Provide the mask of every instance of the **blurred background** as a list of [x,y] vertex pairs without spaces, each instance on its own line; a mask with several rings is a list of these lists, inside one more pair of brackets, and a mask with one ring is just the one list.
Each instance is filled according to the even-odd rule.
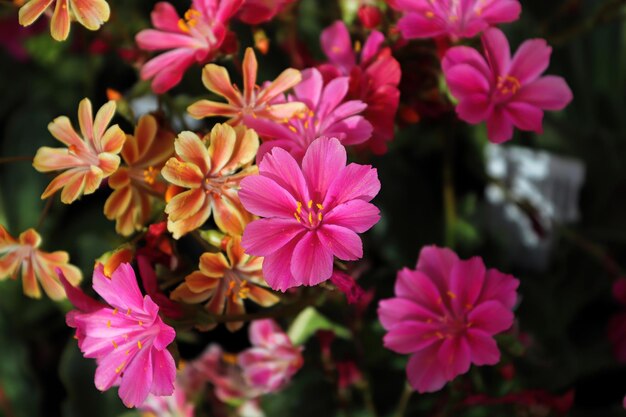
[[[374,293],[374,301],[365,306],[356,343],[338,342],[338,349],[355,360],[371,380],[373,401],[381,416],[391,415],[405,383],[404,366],[407,359],[382,348],[382,329],[376,319],[376,300],[391,296],[396,271],[405,266],[414,267],[420,248],[426,244],[450,245],[463,257],[482,255],[487,265],[511,273],[522,281],[516,328],[499,339],[503,354],[502,364],[460,377],[443,393],[412,396],[407,416],[534,416],[567,415],[581,417],[626,416],[621,404],[626,391],[626,367],[615,358],[620,349],[608,341],[609,322],[617,320],[625,327],[624,306],[612,297],[612,286],[626,264],[626,0],[524,0],[521,21],[503,27],[514,49],[525,39],[544,36],[554,48],[549,73],[564,76],[574,93],[574,102],[563,112],[546,114],[543,135],[516,132],[514,140],[501,147],[489,147],[484,126],[471,127],[457,120],[441,81],[437,52],[440,45],[429,42],[413,42],[393,50],[403,69],[397,134],[386,155],[354,154],[354,159],[377,166],[383,187],[375,202],[384,214],[380,223],[365,236],[366,253],[359,284]],[[67,250],[89,284],[94,260],[124,242],[101,211],[110,190],[101,190],[69,206],[54,198],[49,207],[39,197],[51,178],[32,169],[30,160],[40,146],[57,146],[46,125],[59,115],[67,115],[75,124],[78,101],[88,96],[97,108],[107,100],[107,88],[121,92],[143,112],[157,108],[147,83],[138,81],[137,66],[147,57],[134,48],[134,34],[147,27],[154,0],[109,0],[113,18],[99,32],[89,32],[74,24],[69,40],[60,44],[51,39],[45,18],[25,30],[17,24],[17,2],[0,1],[0,221],[14,236],[34,226],[44,238],[43,250]],[[6,417],[103,417],[139,415],[124,408],[114,391],[99,393],[93,385],[94,362],[82,358],[63,316],[70,304],[23,297],[20,280],[0,282],[0,415]],[[262,28],[270,42],[269,53],[259,57],[261,80],[271,79],[288,66],[311,66],[324,60],[319,45],[319,32],[340,17],[352,23],[356,38],[366,33],[356,18],[357,0],[299,0],[285,15],[254,30],[248,26],[234,24],[241,49],[254,43],[254,31]],[[319,342],[307,344],[304,367],[287,390],[263,399],[268,416],[346,415],[320,367]],[[206,94],[200,80],[200,66],[189,69],[183,82],[168,94],[170,116],[181,114],[189,103]],[[230,334],[221,329],[180,344],[181,356],[191,359],[210,341],[218,340],[226,350],[237,351],[247,344],[246,331]],[[494,396],[514,395],[512,401],[450,409],[445,404],[461,394],[468,380]],[[321,310],[344,326],[353,323],[355,311],[333,303]],[[222,61],[236,75],[240,55]],[[133,127],[120,116],[116,121],[129,134]],[[186,0],[172,2],[183,12],[190,6]],[[194,249],[188,249],[189,262],[193,264]],[[371,415],[364,409],[354,416]],[[193,128],[204,129],[209,122]]]

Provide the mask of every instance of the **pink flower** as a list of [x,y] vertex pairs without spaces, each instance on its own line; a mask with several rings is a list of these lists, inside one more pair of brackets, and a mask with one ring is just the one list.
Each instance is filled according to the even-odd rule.
[[260,161],[267,152],[274,147],[280,147],[291,153],[296,160],[301,161],[309,145],[318,138],[323,136],[334,137],[340,140],[343,145],[353,145],[363,143],[372,136],[372,125],[360,114],[366,109],[367,105],[361,101],[357,100],[344,101],[348,92],[349,84],[349,77],[338,77],[325,85],[321,73],[316,69],[312,68],[302,71],[302,82],[294,87],[294,96],[287,96],[287,102],[304,102],[310,111],[285,120],[283,124],[249,116],[244,117],[244,122],[246,126],[256,131],[266,141],[260,146],[256,161]]
[[475,36],[489,27],[501,23],[513,22],[518,19],[521,12],[521,6],[518,0],[406,0],[394,0],[391,6],[406,13],[398,22],[398,27],[406,39],[423,38],[430,38],[445,35],[454,38],[469,38]]
[[350,76],[350,88],[348,92],[348,98],[362,101],[368,105],[362,114],[373,126],[372,137],[365,145],[370,147],[374,153],[379,154],[386,152],[387,147],[386,142],[392,140],[394,135],[394,120],[399,105],[400,93],[398,89],[401,76],[400,64],[391,54],[391,50],[387,47],[381,47],[385,39],[383,34],[377,31],[372,31],[365,43],[358,59],[356,54],[352,47],[350,35],[346,26],[342,21],[337,21],[321,33],[321,45],[330,62],[319,67],[326,79],[331,79],[341,76]]
[[250,176],[241,181],[240,199],[247,210],[263,218],[248,224],[244,232],[242,244],[248,254],[264,257],[263,271],[266,281],[274,290],[283,290],[302,285],[316,285],[330,278],[333,271],[333,256],[343,260],[357,260],[363,256],[362,243],[357,233],[364,233],[379,221],[379,212],[378,208],[370,203],[380,188],[377,171],[370,166],[354,164],[346,165],[346,150],[336,138],[321,138],[314,141],[307,150],[300,167],[294,158],[282,148],[274,148],[263,160],[259,166],[259,175]]
[[177,381],[172,395],[165,397],[161,396],[149,395],[145,402],[139,409],[148,414],[141,414],[145,417],[194,417],[194,405],[187,401],[186,394],[184,390]]
[[463,46],[451,48],[446,54],[442,64],[445,77],[451,92],[460,101],[455,110],[460,118],[473,125],[487,120],[488,137],[491,142],[499,143],[512,139],[514,126],[521,130],[542,133],[543,110],[562,110],[572,99],[572,93],[564,79],[556,76],[541,76],[548,66],[552,50],[542,38],[525,41],[511,59],[507,37],[498,29],[492,28],[484,32],[482,41],[486,57],[481,56],[476,50]]
[[185,72],[194,62],[201,63],[209,61],[216,55],[226,36],[229,19],[234,15],[241,6],[243,0],[193,0],[191,8],[184,14],[184,18],[180,18],[173,5],[166,2],[160,2],[156,4],[151,16],[153,25],[157,29],[147,29],[137,33],[136,42],[140,48],[149,51],[168,51],[148,61],[141,70],[141,78],[145,80],[152,79],[152,88],[156,94],[162,94],[177,85],[181,80]]
[[286,7],[296,0],[244,0],[244,3],[237,16],[240,20],[247,24],[254,25],[270,21],[279,13],[283,11]]
[[381,322],[387,333],[384,338],[384,346],[400,354],[411,354],[407,367],[407,373],[410,384],[419,392],[433,392],[442,388],[447,382],[468,371],[472,363],[476,365],[493,365],[499,362],[500,354],[493,336],[510,328],[514,318],[512,311],[517,299],[516,290],[520,282],[513,277],[492,269],[486,270],[481,258],[475,257],[468,260],[461,260],[450,249],[431,246],[423,248],[419,256],[416,270],[403,269],[398,274],[395,286],[396,297],[380,301],[378,313]]
[[119,396],[127,407],[141,406],[149,394],[162,396],[173,394],[176,371],[175,362],[167,347],[175,339],[175,332],[173,328],[163,323],[158,314],[159,308],[148,295],[142,296],[132,267],[126,263],[119,266],[109,279],[104,273],[104,268],[100,263],[93,272],[93,288],[109,305],[102,304],[88,297],[79,289],[73,287],[61,276],[62,281],[69,299],[77,309],[69,312],[66,319],[69,326],[75,328],[79,348],[86,358],[95,358],[98,364],[95,376],[95,385],[102,392],[114,386],[119,386]]
[[253,346],[238,355],[238,364],[242,368],[244,377],[250,386],[259,389],[264,393],[268,393],[278,391],[290,381],[292,376],[303,366],[302,347],[295,347],[289,338],[273,320],[266,319],[252,322],[249,328],[249,337]]

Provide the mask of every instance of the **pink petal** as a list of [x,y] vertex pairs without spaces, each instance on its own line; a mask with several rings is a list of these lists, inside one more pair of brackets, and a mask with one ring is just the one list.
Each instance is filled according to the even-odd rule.
[[179,48],[161,54],[147,62],[141,69],[141,79],[146,80],[153,78],[152,87],[153,91],[158,94],[162,94],[177,85],[181,80],[186,70],[195,60],[194,56],[196,52],[192,49],[183,49]]
[[[385,36],[380,32],[376,30],[373,30],[368,37],[365,42],[362,49],[361,56],[361,63],[367,62],[374,58],[379,51],[381,47],[385,40]],[[389,81],[389,83],[393,83],[395,81]]]
[[380,212],[377,207],[370,203],[356,199],[336,206],[331,210],[323,215],[323,220],[325,224],[332,224],[345,227],[358,233],[362,233],[368,230],[376,224],[380,219]]
[[[318,119],[323,120],[332,113],[343,100],[348,92],[349,84],[349,77],[340,77],[330,81],[324,88],[315,112]],[[315,71],[319,73],[316,69]]]
[[335,225],[325,224],[320,228],[318,230],[318,237],[324,246],[328,247],[337,258],[346,261],[354,261],[360,259],[363,255],[362,241],[358,235],[353,231],[344,227]]
[[440,293],[429,277],[418,271],[413,271],[407,268],[405,268],[398,272],[394,290],[397,297],[406,298],[425,308],[434,312],[442,312],[442,298]]
[[459,103],[456,108],[456,111],[459,118],[464,121],[471,124],[477,124],[488,119],[493,109],[493,105],[489,98],[486,94],[472,94],[464,97]]
[[471,322],[471,328],[480,330],[490,335],[496,334],[507,330],[513,325],[514,317],[513,313],[497,301],[485,301],[470,311],[467,317],[468,321]]
[[504,110],[514,126],[523,131],[532,131],[540,134],[543,132],[542,123],[544,114],[542,110],[533,105],[521,102],[514,101],[507,104]]
[[410,300],[402,298],[392,298],[379,301],[378,316],[382,325],[386,330],[390,330],[394,326],[402,322],[424,321],[431,320],[435,320],[439,317],[431,311],[421,306]]
[[372,136],[373,128],[370,122],[362,116],[354,116],[336,122],[322,132],[324,135],[341,139],[341,143],[346,146],[360,144],[365,142]]
[[315,110],[320,100],[324,84],[321,73],[315,69],[308,69],[303,71],[302,72],[302,81],[294,87],[294,92],[299,101],[304,101],[311,110]]
[[480,17],[490,24],[505,23],[512,22],[518,20],[522,10],[521,5],[518,0],[495,0],[497,1],[492,1],[482,8]]
[[135,37],[135,40],[138,46],[142,49],[148,51],[168,50],[178,48],[192,48],[200,46],[195,38],[185,34],[164,32],[152,29],[141,30]]
[[418,259],[416,269],[422,272],[432,280],[442,294],[450,287],[450,277],[453,265],[459,261],[458,255],[448,248],[442,248],[434,246],[426,246],[421,249]]
[[411,13],[411,12],[404,15],[398,22],[397,27],[401,31],[403,36],[408,39],[423,38],[431,38],[436,37],[445,33],[445,27],[438,16],[434,16],[431,18],[426,17],[424,13]]
[[152,349],[146,347],[139,350],[137,354],[132,359],[124,371],[124,375],[121,382],[119,390],[119,395],[125,406],[130,408],[134,407],[141,406],[147,397],[150,391],[152,385],[153,373]]
[[459,260],[454,263],[450,275],[450,293],[447,294],[452,298],[451,303],[457,313],[461,314],[469,309],[473,308],[477,299],[482,289],[486,271],[485,265],[480,257],[474,257],[468,260]]
[[274,217],[293,218],[297,208],[297,203],[293,196],[286,190],[270,178],[260,175],[255,175],[244,178],[241,182],[241,188],[239,192],[239,197],[244,207],[253,214],[264,217]]
[[510,61],[510,49],[508,41],[502,31],[496,28],[490,28],[483,33],[482,40],[485,55],[489,64],[492,69],[492,73],[496,76],[500,75],[501,76],[508,73]]
[[296,245],[300,241],[294,238],[292,241],[264,258],[263,265],[263,275],[267,283],[272,289],[280,291],[285,291],[290,288],[303,285],[302,279],[297,279],[292,275],[290,267]]
[[113,350],[113,345],[111,345],[111,352],[100,359],[95,373],[94,382],[97,389],[101,391],[105,391],[112,387],[120,379],[120,375],[127,361],[135,358],[125,354],[125,351],[121,348]]
[[513,124],[504,111],[500,108],[495,108],[491,115],[487,120],[487,133],[489,141],[493,143],[501,143],[510,140],[513,135]]
[[110,278],[105,276],[102,264],[99,264],[94,271],[93,278],[93,288],[108,304],[125,312],[129,308],[136,311],[143,310],[143,297],[137,283],[134,271],[129,264],[123,263],[115,270]]
[[312,286],[329,279],[332,273],[333,265],[333,252],[326,246],[322,242],[319,238],[316,231],[308,231],[300,240],[295,247],[290,267],[292,275],[302,282],[303,285]]
[[320,38],[322,49],[331,62],[341,68],[344,74],[349,74],[351,68],[355,66],[355,54],[352,47],[350,35],[346,26],[343,22],[339,20],[334,23],[323,31]]
[[470,350],[467,342],[464,337],[452,337],[444,340],[437,355],[441,365],[443,366],[444,372],[446,379],[451,380],[457,376],[466,373],[469,369],[471,364],[470,359]]
[[369,166],[351,163],[344,168],[337,176],[328,188],[323,204],[324,207],[330,207],[341,204],[348,201],[358,199],[368,202],[374,198],[378,193],[380,189],[380,182],[378,178],[377,170]]
[[437,330],[436,325],[410,321],[412,322],[402,322],[392,327],[384,337],[384,346],[388,349],[401,354],[410,354],[421,350],[428,347],[440,339],[434,334]]
[[548,67],[552,50],[544,39],[532,39],[524,42],[519,48],[513,57],[510,66],[509,75],[515,77],[523,85],[535,81]]
[[150,392],[157,396],[167,396],[172,395],[174,388],[174,383],[176,372],[176,364],[171,354],[167,349],[159,350],[152,349],[152,361],[153,377]]
[[280,148],[274,148],[271,152],[264,157],[259,166],[260,173],[264,176],[270,178],[287,191],[298,201],[305,203],[310,200],[309,189],[302,171],[295,159],[287,152]]
[[279,219],[264,219],[256,220],[249,224],[244,231],[242,241],[242,245],[245,249],[246,253],[258,256],[267,256],[284,246],[301,233],[304,233],[305,228],[294,219]]
[[311,143],[307,150],[302,162],[302,171],[308,184],[311,198],[316,202],[325,200],[326,193],[330,184],[340,173],[346,165],[347,156],[344,148],[336,138],[320,138]]
[[155,28],[166,31],[175,32],[180,32],[180,29],[178,25],[180,18],[176,10],[173,5],[167,2],[158,2],[155,6],[151,14],[151,19],[153,24]]
[[487,272],[482,292],[478,302],[493,300],[498,301],[504,305],[509,310],[514,307],[517,299],[517,295],[516,291],[519,285],[519,280],[515,279],[512,275],[506,274],[494,269],[489,269]]
[[566,105],[570,103],[573,97],[572,92],[566,82],[562,77],[554,76],[546,76],[540,78],[533,82],[522,87],[515,96],[516,101],[529,103],[545,110],[562,110]]
[[479,70],[472,66],[467,64],[461,64],[454,66],[445,72],[445,77],[451,92],[454,96],[461,100],[463,100],[466,96],[474,94],[487,94],[490,88],[490,83]]
[[443,367],[437,356],[439,349],[439,344],[433,344],[427,348],[413,353],[408,362],[407,367],[407,374],[409,382],[414,389],[421,393],[430,392],[435,392],[441,389],[445,385],[448,380],[444,374]]
[[500,360],[500,352],[494,339],[489,334],[477,329],[469,329],[466,336],[467,341],[471,354],[471,360],[474,364],[479,366],[486,365],[496,365]]
[[493,78],[492,72],[484,58],[476,49],[465,46],[456,46],[458,47],[453,47],[448,50],[445,55],[442,62],[442,66],[444,73],[446,73],[455,66],[461,64],[466,64],[472,66],[482,74],[487,79]]
[[255,346],[264,346],[271,347],[273,343],[273,336],[277,334],[283,334],[282,330],[274,320],[268,319],[264,319],[260,320],[256,320],[251,323],[249,329],[249,334],[250,342]]

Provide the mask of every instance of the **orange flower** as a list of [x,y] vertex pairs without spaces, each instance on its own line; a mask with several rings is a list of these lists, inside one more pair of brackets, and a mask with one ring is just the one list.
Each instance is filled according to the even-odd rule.
[[[226,256],[222,253],[205,253],[200,257],[199,269],[186,277],[184,282],[172,292],[171,299],[191,304],[207,302],[205,308],[211,313],[215,315],[227,314],[232,315],[245,314],[244,300],[249,299],[260,306],[268,307],[277,303],[280,299],[267,289],[262,273],[262,264],[263,258],[247,255],[241,246],[241,240],[239,236],[227,237],[226,250]],[[226,326],[231,332],[242,328],[243,322],[227,322]],[[213,329],[216,325],[210,325],[206,330]]]
[[275,103],[276,99],[284,99],[283,93],[298,84],[302,78],[300,71],[292,68],[286,69],[272,82],[262,88],[256,84],[258,65],[253,49],[247,47],[242,65],[243,75],[243,94],[232,84],[226,68],[213,64],[204,66],[202,80],[208,90],[226,99],[229,104],[206,100],[201,100],[191,105],[188,110],[192,117],[199,119],[212,116],[222,116],[230,118],[228,123],[232,125],[239,125],[245,115],[274,120],[282,120],[291,118],[297,113],[307,111],[306,104],[299,102],[281,102]]
[[59,300],[65,298],[65,292],[56,273],[57,267],[61,270],[71,284],[75,286],[82,280],[82,274],[78,268],[68,263],[70,258],[66,252],[60,251],[49,253],[38,250],[41,243],[41,236],[32,228],[20,234],[19,239],[13,238],[1,224],[0,226],[0,281],[10,277],[15,280],[21,267],[23,290],[26,295],[33,298],[41,298],[41,292],[37,280],[41,283],[46,294],[53,300]]
[[203,225],[213,212],[215,222],[220,229],[228,234],[241,235],[246,224],[252,220],[252,215],[243,208],[238,196],[239,183],[244,177],[257,173],[257,167],[252,165],[259,146],[258,136],[255,132],[242,126],[232,127],[226,124],[216,124],[211,131],[202,140],[193,132],[181,132],[175,142],[175,148],[178,158],[170,158],[161,172],[166,180],[177,186],[189,189],[172,197],[164,210],[168,215],[168,229],[176,239]]
[[159,173],[166,161],[174,153],[174,134],[168,131],[160,129],[155,118],[150,115],[145,115],[139,120],[134,136],[128,134],[121,154],[126,165],[119,168],[109,179],[109,184],[114,190],[105,203],[104,212],[107,218],[116,220],[116,231],[123,236],[127,236],[142,228],[151,217],[152,195],[163,198],[166,188],[165,182],[159,181]]
[[109,20],[110,12],[110,8],[105,0],[29,0],[20,8],[19,15],[19,23],[23,26],[28,26],[35,22],[52,4],[55,1],[55,6],[51,21],[51,34],[54,39],[58,41],[66,40],[69,34],[70,28],[70,22],[73,17],[82,25],[90,30],[98,30],[103,23]]
[[78,115],[82,137],[77,134],[68,118],[64,116],[59,117],[49,124],[48,129],[57,140],[68,146],[68,149],[44,147],[39,149],[34,159],[33,165],[35,169],[41,172],[45,172],[65,170],[50,183],[42,195],[42,199],[49,197],[62,188],[61,201],[69,205],[83,194],[92,194],[100,185],[102,180],[115,172],[119,166],[120,160],[119,154],[122,149],[125,139],[125,134],[117,125],[107,128],[116,111],[116,102],[110,101],[101,108],[93,119],[91,102],[87,99],[80,101]]

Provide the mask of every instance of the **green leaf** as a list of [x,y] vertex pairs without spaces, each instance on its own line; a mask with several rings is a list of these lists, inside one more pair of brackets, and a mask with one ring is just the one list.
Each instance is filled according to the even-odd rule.
[[332,322],[313,307],[306,307],[296,318],[290,327],[287,333],[291,340],[296,345],[300,345],[304,343],[319,330],[332,330],[339,338],[350,339],[350,332],[344,327]]

